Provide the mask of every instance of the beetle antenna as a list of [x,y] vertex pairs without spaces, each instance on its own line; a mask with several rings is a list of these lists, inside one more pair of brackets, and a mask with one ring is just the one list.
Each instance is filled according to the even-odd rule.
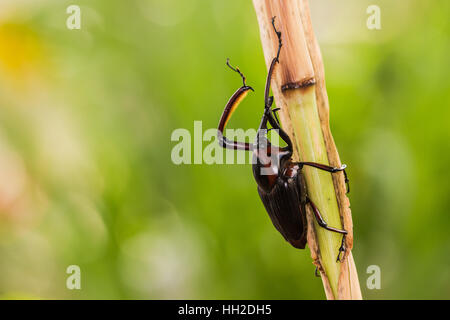
[[281,34],[281,32],[277,30],[275,24],[275,20],[276,16],[275,16],[273,17],[272,18],[272,25],[275,32],[278,38],[278,50],[276,58],[277,62],[279,62],[279,57],[282,45]]
[[233,67],[229,62],[230,59],[228,57],[226,63],[229,68],[238,73],[241,77],[243,81],[243,85],[244,87],[247,86],[246,83],[246,78],[242,72],[240,71],[239,67]]

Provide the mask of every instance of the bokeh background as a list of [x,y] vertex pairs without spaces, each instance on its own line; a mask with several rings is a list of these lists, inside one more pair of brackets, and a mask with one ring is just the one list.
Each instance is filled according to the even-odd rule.
[[[315,277],[308,250],[298,251],[289,246],[272,226],[259,199],[249,165],[174,165],[171,160],[171,134],[175,128],[185,128],[193,132],[194,120],[203,120],[203,129],[215,128],[227,99],[241,83],[238,77],[224,66],[228,56],[246,72],[248,83],[256,89],[229,124],[236,128],[256,128],[260,118],[264,80],[266,72],[252,1],[164,0],[111,1],[107,0],[0,0],[0,298],[115,299],[245,299],[324,299],[321,281]],[[313,0],[311,6],[313,21],[324,59],[331,110],[331,127],[342,158],[349,167],[355,236],[354,254],[365,299],[450,298],[450,147],[449,25],[450,1]],[[366,8],[372,4],[380,5],[382,30],[368,30]],[[81,290],[66,289],[67,267],[74,264],[81,266]],[[66,8],[73,3],[81,7],[81,30],[68,30]],[[381,290],[370,290],[366,288],[367,266],[378,265],[381,269]]]

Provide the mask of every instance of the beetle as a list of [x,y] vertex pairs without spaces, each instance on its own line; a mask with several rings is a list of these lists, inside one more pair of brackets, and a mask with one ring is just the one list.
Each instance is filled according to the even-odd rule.
[[[339,167],[333,167],[328,165],[312,162],[296,162],[292,160],[293,150],[293,145],[289,136],[281,127],[276,112],[280,108],[272,109],[273,97],[269,95],[271,81],[275,66],[279,63],[280,52],[282,47],[281,34],[275,27],[275,17],[272,17],[272,26],[278,38],[278,52],[271,62],[266,80],[264,98],[264,112],[258,129],[258,133],[254,143],[242,142],[227,139],[224,135],[224,129],[234,111],[249,92],[255,90],[246,84],[246,78],[238,67],[233,67],[227,58],[227,66],[240,75],[243,84],[231,97],[225,107],[218,126],[218,141],[222,147],[237,150],[245,150],[253,152],[252,171],[257,184],[257,190],[265,208],[274,226],[293,247],[300,249],[305,249],[307,232],[306,205],[310,206],[319,226],[329,231],[338,233],[343,235],[341,244],[337,257],[337,261],[341,261],[340,256],[345,250],[345,242],[346,230],[328,226],[314,202],[308,197],[304,178],[302,172],[303,166],[309,166],[332,173],[343,171],[348,193],[349,189],[347,175],[345,171],[346,165]],[[280,137],[288,146],[280,147],[271,144],[267,136],[268,130],[276,129]],[[269,123],[271,128],[267,129]]]

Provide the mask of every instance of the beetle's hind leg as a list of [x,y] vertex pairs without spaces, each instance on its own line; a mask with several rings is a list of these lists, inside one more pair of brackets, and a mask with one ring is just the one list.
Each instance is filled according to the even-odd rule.
[[341,167],[334,167],[327,165],[322,164],[313,162],[297,162],[297,164],[301,165],[305,165],[317,168],[318,169],[323,170],[328,172],[333,173],[341,171],[345,171],[346,166],[347,167],[344,163]]
[[319,269],[318,266],[316,266],[315,271],[314,273],[316,277],[320,277]]
[[307,199],[307,204],[308,202],[313,210],[314,214],[314,215],[320,227],[321,227],[329,231],[339,233],[343,235],[336,262],[341,262],[341,253],[345,252],[345,238],[348,233],[346,230],[339,229],[331,227],[328,226],[326,222],[323,218],[320,212],[313,202],[308,198]]
[[344,168],[343,172],[345,180],[346,188],[346,193],[348,194],[350,191],[350,186],[348,177],[346,172]]

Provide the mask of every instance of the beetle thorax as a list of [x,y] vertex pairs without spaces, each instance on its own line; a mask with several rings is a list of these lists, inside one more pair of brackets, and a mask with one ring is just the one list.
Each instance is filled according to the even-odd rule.
[[254,177],[258,185],[266,192],[270,192],[279,176],[283,175],[286,170],[286,165],[290,164],[290,155],[283,152],[280,152],[279,148],[269,145],[268,149],[264,149],[256,148],[253,152],[253,162],[252,168]]

